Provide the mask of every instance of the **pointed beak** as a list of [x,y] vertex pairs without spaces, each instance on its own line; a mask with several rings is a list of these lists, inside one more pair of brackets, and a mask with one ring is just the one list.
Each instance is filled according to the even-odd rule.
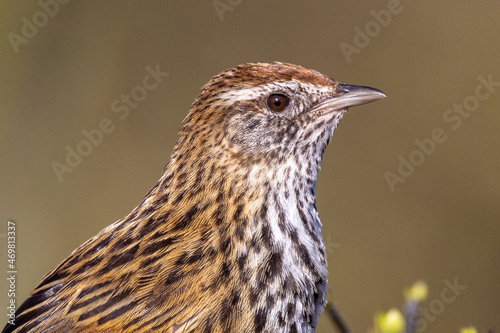
[[369,103],[386,97],[386,95],[381,91],[377,89],[369,87],[345,84],[339,84],[338,87],[339,93],[340,94],[327,99],[321,103],[322,105],[332,109],[333,110],[341,110],[350,107]]

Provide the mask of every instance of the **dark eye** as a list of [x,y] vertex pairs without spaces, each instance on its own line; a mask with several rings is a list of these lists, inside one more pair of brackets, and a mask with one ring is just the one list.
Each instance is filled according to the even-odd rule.
[[272,94],[267,98],[266,103],[268,107],[271,111],[280,112],[284,110],[289,104],[290,100],[287,96],[280,94]]

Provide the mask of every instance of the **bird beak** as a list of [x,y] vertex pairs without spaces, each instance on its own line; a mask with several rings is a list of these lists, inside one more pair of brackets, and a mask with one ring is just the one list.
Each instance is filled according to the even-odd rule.
[[348,107],[360,105],[369,103],[386,97],[386,95],[381,91],[377,89],[369,87],[345,84],[339,84],[338,89],[340,94],[332,97],[325,100],[321,103],[323,107],[327,107],[333,110],[339,110],[348,108]]

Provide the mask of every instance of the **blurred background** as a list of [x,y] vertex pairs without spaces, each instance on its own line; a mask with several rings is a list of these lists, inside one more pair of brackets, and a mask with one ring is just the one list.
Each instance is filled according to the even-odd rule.
[[[18,307],[40,278],[89,238],[134,208],[160,176],[175,143],[180,124],[202,85],[218,72],[244,62],[281,60],[319,70],[341,82],[373,86],[386,92],[388,99],[351,110],[342,122],[324,156],[318,187],[318,202],[329,259],[329,296],[339,307],[356,332],[366,332],[376,311],[403,306],[402,290],[420,278],[430,285],[421,332],[457,332],[460,327],[473,324],[481,331],[500,328],[500,129],[499,1],[446,0],[437,2],[401,0],[351,1],[247,1],[243,0],[177,1],[4,1],[0,5],[0,106],[0,266],[7,276],[7,222],[16,223],[16,295]],[[5,310],[9,302],[7,279],[0,283],[1,307]],[[143,80],[150,71],[158,72],[155,88],[144,89]],[[326,316],[322,315],[318,332],[334,332]],[[94,132],[93,143],[86,137]],[[7,316],[1,314],[2,327]]]

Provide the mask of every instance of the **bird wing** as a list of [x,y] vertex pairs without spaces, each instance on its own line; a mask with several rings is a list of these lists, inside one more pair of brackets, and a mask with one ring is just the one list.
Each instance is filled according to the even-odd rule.
[[196,306],[199,302],[199,297],[195,294],[196,284],[190,283],[186,277],[190,271],[181,269],[175,262],[181,249],[173,242],[164,237],[153,240],[141,239],[141,235],[132,233],[130,225],[122,228],[112,225],[79,247],[55,269],[46,275],[34,290],[31,295],[16,311],[15,325],[7,324],[2,333],[41,332],[136,332],[153,330],[159,332],[178,332],[191,331],[197,326],[197,315],[202,309]]

